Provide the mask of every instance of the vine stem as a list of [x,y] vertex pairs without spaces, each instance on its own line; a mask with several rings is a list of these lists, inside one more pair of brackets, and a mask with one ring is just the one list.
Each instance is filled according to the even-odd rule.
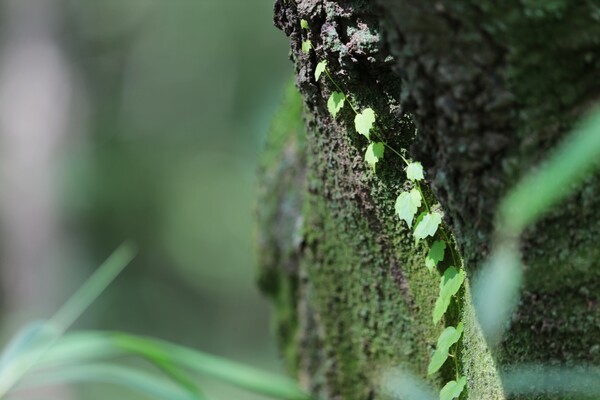
[[333,78],[330,74],[328,69],[326,66],[324,71],[327,76],[332,83],[336,88],[337,90],[343,94],[345,99],[348,103],[352,110],[357,116],[359,114],[358,113],[355,107],[352,102],[348,97],[348,96],[341,88]]
[[[348,96],[341,88],[331,75],[327,67],[324,70],[325,74],[339,92],[343,94],[345,99],[356,116],[359,114],[355,106]],[[399,152],[391,146],[374,130],[373,132],[377,137],[384,145],[386,147],[395,154],[401,158],[406,165],[409,165],[409,163],[405,157]]]
[[[338,91],[343,94],[345,100],[353,111],[355,115],[359,115],[358,111],[353,102],[332,77],[327,66],[324,69],[325,74]],[[375,128],[372,132],[382,144],[399,157],[407,166],[411,164],[402,154],[387,143],[380,135]],[[454,265],[458,268],[462,268],[458,264],[453,245],[449,238],[444,225],[442,224],[440,233],[450,248],[450,252]],[[458,343],[456,343],[453,354],[449,354],[450,357],[454,359],[456,379],[456,383],[460,379],[458,359]],[[432,213],[430,209],[419,181],[415,181],[416,187],[421,196],[424,205],[428,213]]]
[[456,380],[458,383],[459,378],[460,378],[458,362],[458,354],[457,356],[458,350],[458,344],[457,342],[455,349],[455,351],[452,358],[454,359],[455,367]]

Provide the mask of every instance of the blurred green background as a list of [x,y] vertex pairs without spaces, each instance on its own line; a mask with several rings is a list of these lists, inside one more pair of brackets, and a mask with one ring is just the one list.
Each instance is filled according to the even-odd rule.
[[[47,1],[52,7],[37,9],[35,18],[50,18],[49,38],[64,58],[71,95],[67,128],[52,146],[45,159],[29,169],[20,169],[6,158],[2,165],[2,192],[11,194],[11,202],[3,198],[2,236],[3,258],[4,337],[21,321],[52,313],[111,251],[126,239],[132,239],[141,247],[139,256],[87,313],[75,328],[114,329],[160,337],[270,370],[282,372],[269,321],[269,305],[255,287],[256,259],[254,244],[255,171],[265,132],[292,72],[286,37],[272,25],[272,1],[258,0],[83,0]],[[19,236],[19,214],[10,207],[21,207],[23,215],[34,215],[36,205],[27,204],[27,185],[35,186],[35,167],[48,176],[47,189],[35,198],[47,198],[48,219],[32,219],[32,232],[47,232],[48,239],[38,249],[22,246],[37,255],[29,278],[16,278],[10,272],[19,256],[17,243],[27,241],[27,230]],[[32,14],[37,5],[27,0],[31,8],[3,0],[4,50],[26,28],[12,29],[16,16]],[[205,382],[205,391],[216,399],[261,399],[212,382]],[[126,392],[90,387],[74,397],[79,399],[142,398]],[[46,288],[24,295],[16,289],[14,279],[43,280],[32,285]],[[15,154],[8,129],[4,129],[0,150],[4,156]],[[22,155],[26,161],[40,153],[33,150]],[[8,63],[12,54],[3,51],[2,63]],[[33,136],[28,144],[34,149],[37,145]]]

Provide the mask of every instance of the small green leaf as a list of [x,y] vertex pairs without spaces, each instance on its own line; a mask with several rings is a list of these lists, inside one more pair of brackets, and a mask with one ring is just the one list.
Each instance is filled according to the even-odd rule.
[[428,375],[431,375],[439,370],[448,358],[450,347],[459,341],[463,331],[463,324],[461,321],[456,328],[452,327],[448,327],[443,331],[438,339],[436,349],[431,359],[428,369]]
[[375,171],[376,163],[383,158],[384,152],[384,147],[383,143],[379,142],[371,142],[368,147],[365,154],[365,160]]
[[412,181],[419,181],[424,179],[423,168],[421,163],[419,162],[412,162],[406,167],[407,178]]
[[370,139],[370,131],[375,121],[375,115],[374,111],[370,108],[366,108],[362,113],[357,114],[354,121],[356,130],[359,133]]
[[334,91],[330,96],[328,100],[327,105],[328,110],[333,117],[334,118],[335,118],[344,105],[345,100],[345,96],[344,94],[340,92]]
[[451,400],[460,396],[466,385],[466,377],[462,376],[458,381],[458,382],[453,380],[449,382],[441,389],[440,394],[440,400]]
[[450,303],[451,297],[457,293],[464,281],[465,277],[464,270],[457,270],[455,267],[451,266],[444,273],[440,282],[440,293],[435,303],[433,315],[433,323],[437,324],[447,309]]
[[431,247],[426,258],[426,266],[430,272],[436,267],[438,263],[444,259],[446,245],[445,241],[435,241]]
[[417,243],[422,239],[424,239],[429,236],[434,236],[441,222],[441,214],[437,212],[433,212],[425,215],[415,228],[414,235]]
[[306,40],[302,42],[302,52],[304,53],[308,53],[312,47],[312,43],[310,40]]
[[409,227],[412,227],[412,223],[415,215],[421,205],[422,198],[420,193],[417,189],[413,189],[409,192],[402,192],[398,197],[395,204],[395,210],[400,219],[405,220]]
[[302,29],[304,29],[309,30],[309,26],[307,20],[303,19],[301,19],[300,24]]
[[315,80],[318,81],[322,73],[324,72],[326,68],[327,62],[328,61],[324,60],[318,63],[315,70]]

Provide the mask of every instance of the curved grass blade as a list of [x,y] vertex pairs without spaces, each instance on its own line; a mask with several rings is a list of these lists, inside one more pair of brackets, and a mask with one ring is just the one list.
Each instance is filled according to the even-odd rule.
[[[10,363],[10,367],[4,370],[4,373],[0,374],[0,398],[4,397],[22,378],[26,374],[34,367],[61,337],[72,324],[134,258],[136,251],[131,244],[126,243],[120,246],[76,292],[59,310],[53,317],[39,328],[35,336],[43,337],[48,336],[49,340],[37,344],[32,351],[26,352],[26,357],[19,357]],[[33,345],[33,341],[29,341],[29,345]]]
[[581,183],[586,174],[599,165],[600,155],[600,111],[596,110],[592,115],[583,121],[578,128],[573,131],[544,165],[535,172],[528,175],[518,183],[501,203],[499,217],[500,229],[504,231],[504,235],[517,236],[526,228],[542,216],[546,211],[565,197]]
[[0,375],[4,374],[9,367],[15,362],[15,360],[27,352],[33,347],[38,346],[40,341],[43,337],[42,333],[46,325],[46,321],[41,320],[29,323],[22,327],[11,339],[4,349],[0,358]]
[[206,398],[200,393],[193,394],[184,388],[154,374],[132,368],[107,364],[90,364],[86,365],[80,365],[68,366],[36,373],[31,375],[16,387],[16,391],[26,389],[69,383],[105,383],[118,385],[165,400],[205,400]]
[[266,372],[218,357],[166,342],[122,333],[96,332],[81,332],[67,335],[58,342],[40,361],[37,368],[59,368],[64,364],[84,364],[109,358],[136,355],[144,358],[168,374],[182,385],[187,385],[189,390],[190,379],[180,375],[184,369],[216,378],[231,384],[253,392],[284,400],[307,400],[311,397],[301,390],[293,380]]
[[215,356],[206,354],[199,351],[158,340],[145,338],[124,334],[114,334],[115,344],[120,347],[132,353],[144,356],[149,359],[167,359],[170,363],[189,370],[207,375],[253,392],[276,398],[287,400],[309,400],[310,396],[301,390],[293,380],[263,371]]

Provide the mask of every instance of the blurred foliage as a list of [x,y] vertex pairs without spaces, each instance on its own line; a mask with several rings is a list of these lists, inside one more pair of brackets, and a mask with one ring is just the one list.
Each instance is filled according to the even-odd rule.
[[[279,369],[269,329],[268,308],[255,287],[255,258],[253,238],[255,183],[254,173],[264,134],[292,68],[287,59],[287,40],[272,27],[272,2],[258,1],[178,0],[113,0],[93,1],[63,0],[65,27],[61,38],[75,69],[80,88],[75,113],[82,130],[71,138],[63,151],[61,202],[73,247],[80,249],[69,263],[75,266],[82,257],[92,267],[124,239],[133,239],[140,246],[140,256],[92,310],[82,324],[88,327],[126,330],[160,337],[271,369]],[[106,398],[106,392],[94,392],[80,398]],[[221,398],[235,398],[238,392],[222,392]],[[89,271],[78,271],[74,277],[89,275]],[[69,282],[64,293],[77,283]]]

